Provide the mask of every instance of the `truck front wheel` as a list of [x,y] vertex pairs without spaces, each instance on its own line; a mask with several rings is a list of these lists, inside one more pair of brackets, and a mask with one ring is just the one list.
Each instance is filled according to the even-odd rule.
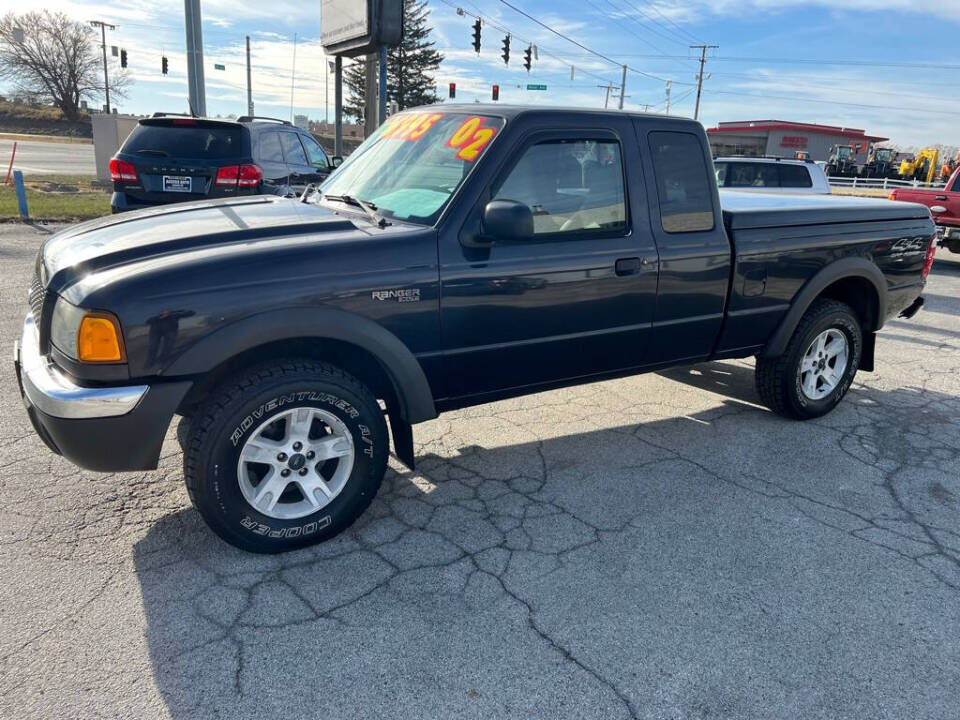
[[273,553],[296,549],[328,539],[351,525],[367,509],[381,483],[387,464],[388,438],[383,413],[374,396],[362,383],[333,365],[307,360],[291,360],[255,367],[222,383],[190,420],[184,453],[184,474],[192,503],[210,527],[224,540],[242,549],[260,553]]
[[785,417],[804,420],[822,416],[834,408],[846,394],[858,370],[863,344],[860,323],[854,311],[847,304],[827,299],[819,299],[812,304],[802,318],[782,355],[775,358],[758,357],[756,365],[756,387],[761,399],[771,410]]

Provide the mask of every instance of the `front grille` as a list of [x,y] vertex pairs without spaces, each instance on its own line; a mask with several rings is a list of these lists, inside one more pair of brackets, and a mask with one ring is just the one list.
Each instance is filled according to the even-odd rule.
[[46,294],[46,289],[41,280],[39,269],[35,273],[32,280],[28,296],[28,300],[33,318],[34,322],[39,330],[40,329],[43,306]]

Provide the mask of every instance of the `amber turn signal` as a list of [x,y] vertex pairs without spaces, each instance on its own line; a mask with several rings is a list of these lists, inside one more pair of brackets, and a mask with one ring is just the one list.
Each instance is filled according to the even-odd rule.
[[77,334],[77,346],[78,360],[82,362],[95,363],[116,363],[125,361],[125,355],[119,323],[116,317],[107,313],[86,313],[81,322]]

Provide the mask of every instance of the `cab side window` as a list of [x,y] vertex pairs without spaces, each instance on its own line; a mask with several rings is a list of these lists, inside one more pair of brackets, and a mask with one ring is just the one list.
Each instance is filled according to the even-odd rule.
[[291,132],[284,132],[279,134],[284,155],[288,164],[304,166],[308,164],[306,155],[302,146],[296,134]]
[[690,133],[667,131],[650,132],[648,140],[653,162],[661,225],[666,233],[704,232],[714,229],[714,214],[712,194],[715,181],[706,164],[704,152],[697,136]]
[[284,159],[281,149],[279,133],[275,132],[268,132],[261,134],[258,155],[258,159],[266,162],[283,163]]
[[626,212],[623,165],[620,145],[617,141],[571,139],[538,143],[527,148],[495,193],[494,198],[512,200],[526,204],[533,211],[535,235],[591,231],[623,231],[626,227]]
[[325,169],[329,167],[329,163],[326,154],[318,142],[314,139],[307,136],[301,135],[300,138],[309,157],[309,164],[319,169]]
[[792,188],[807,188],[812,187],[813,183],[808,169],[805,166],[785,164],[778,166],[781,187]]
[[955,180],[951,189],[951,192],[960,192],[960,174],[958,174],[956,179]]

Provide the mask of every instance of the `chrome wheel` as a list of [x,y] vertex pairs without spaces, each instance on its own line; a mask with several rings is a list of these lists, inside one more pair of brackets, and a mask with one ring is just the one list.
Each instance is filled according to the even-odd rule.
[[325,507],[342,491],[353,469],[355,454],[353,438],[347,426],[332,413],[313,407],[299,407],[278,414],[261,424],[248,438],[241,450],[237,470],[238,481],[244,498],[257,511],[269,517],[279,519],[294,519],[307,516]]
[[849,345],[845,334],[839,330],[832,328],[819,334],[812,342],[802,358],[800,368],[800,385],[804,396],[811,400],[821,400],[831,393],[838,385],[846,372],[849,359]]

